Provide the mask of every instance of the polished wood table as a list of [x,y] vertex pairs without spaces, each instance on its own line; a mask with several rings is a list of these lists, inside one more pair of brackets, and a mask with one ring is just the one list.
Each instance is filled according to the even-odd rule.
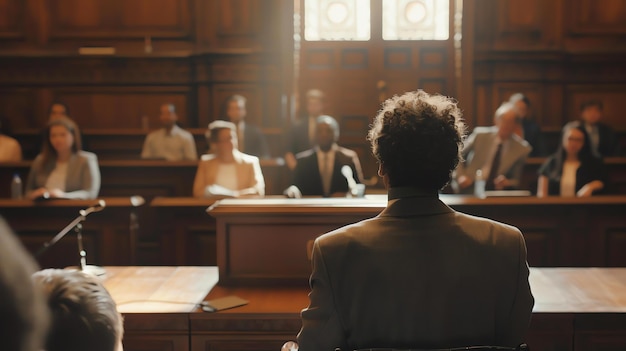
[[[239,287],[214,286],[217,280],[216,267],[106,267],[107,273],[105,285],[110,291],[125,319],[124,349],[128,351],[175,350],[211,351],[256,350],[277,351],[286,340],[294,340],[301,326],[300,311],[308,305],[308,288],[303,286]],[[626,349],[626,268],[531,268],[530,281],[535,301],[530,329],[526,339],[533,351],[583,351],[587,350],[622,351]],[[203,312],[196,307],[199,301],[236,295],[249,301],[247,305],[212,313]]]
[[[331,198],[321,199],[227,199],[219,201],[208,213],[217,219],[217,263],[220,268],[220,284],[270,284],[301,283],[307,279],[310,273],[310,263],[307,256],[311,240],[324,233],[348,224],[376,216],[386,205],[386,195],[371,195],[361,199]],[[522,230],[528,249],[528,261],[531,266],[543,267],[578,266],[584,267],[599,266],[606,267],[617,266],[626,267],[626,196],[601,196],[589,198],[535,197],[497,197],[482,199],[469,196],[441,195],[442,201],[458,211],[499,221],[516,226]]]

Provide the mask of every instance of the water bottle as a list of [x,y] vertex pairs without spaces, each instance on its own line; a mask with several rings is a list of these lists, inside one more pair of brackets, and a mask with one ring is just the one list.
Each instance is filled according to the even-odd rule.
[[486,185],[486,181],[483,176],[482,172],[479,168],[476,172],[475,176],[474,187],[474,195],[479,198],[483,199],[486,198],[485,189]]
[[20,174],[14,174],[11,184],[11,195],[12,199],[22,199],[23,195],[22,181],[19,175]]

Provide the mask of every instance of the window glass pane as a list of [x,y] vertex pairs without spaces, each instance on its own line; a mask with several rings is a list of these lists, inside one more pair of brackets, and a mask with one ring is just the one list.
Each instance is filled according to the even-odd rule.
[[449,36],[449,0],[383,0],[383,40],[447,40]]
[[305,40],[314,41],[326,40],[359,41],[365,41],[370,39],[370,0],[305,0],[305,6],[304,10],[305,16]]

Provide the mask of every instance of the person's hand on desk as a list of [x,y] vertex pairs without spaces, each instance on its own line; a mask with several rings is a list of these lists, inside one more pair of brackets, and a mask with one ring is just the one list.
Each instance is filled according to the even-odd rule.
[[594,191],[598,191],[602,189],[604,186],[603,182],[598,180],[595,180],[584,185],[577,193],[577,197],[589,197],[593,195]]
[[503,190],[511,186],[512,182],[507,178],[503,175],[498,175],[494,180],[494,186],[496,190]]
[[468,187],[472,185],[474,180],[469,177],[464,175],[460,175],[457,179],[457,182],[460,188],[463,189]]
[[222,197],[236,197],[240,194],[236,191],[231,190],[221,186],[219,185],[213,184],[208,186],[207,186],[205,190],[205,197],[209,198],[217,196]]
[[298,187],[294,185],[292,185],[285,189],[283,193],[286,197],[291,198],[302,198],[302,194]]
[[28,198],[32,200],[38,199],[59,198],[64,198],[65,196],[65,192],[59,189],[47,189],[43,187],[36,189],[28,194]]

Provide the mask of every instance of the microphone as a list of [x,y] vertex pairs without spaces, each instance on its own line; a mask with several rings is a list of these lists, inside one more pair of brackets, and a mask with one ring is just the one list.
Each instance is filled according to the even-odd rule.
[[97,204],[84,210],[80,210],[79,213],[81,216],[85,217],[90,214],[94,212],[98,212],[103,210],[106,206],[106,203],[103,199],[99,200]]
[[349,189],[352,196],[356,196],[358,191],[357,186],[357,184],[354,178],[353,172],[351,167],[347,165],[343,165],[341,169],[341,173],[346,179],[347,180]]

